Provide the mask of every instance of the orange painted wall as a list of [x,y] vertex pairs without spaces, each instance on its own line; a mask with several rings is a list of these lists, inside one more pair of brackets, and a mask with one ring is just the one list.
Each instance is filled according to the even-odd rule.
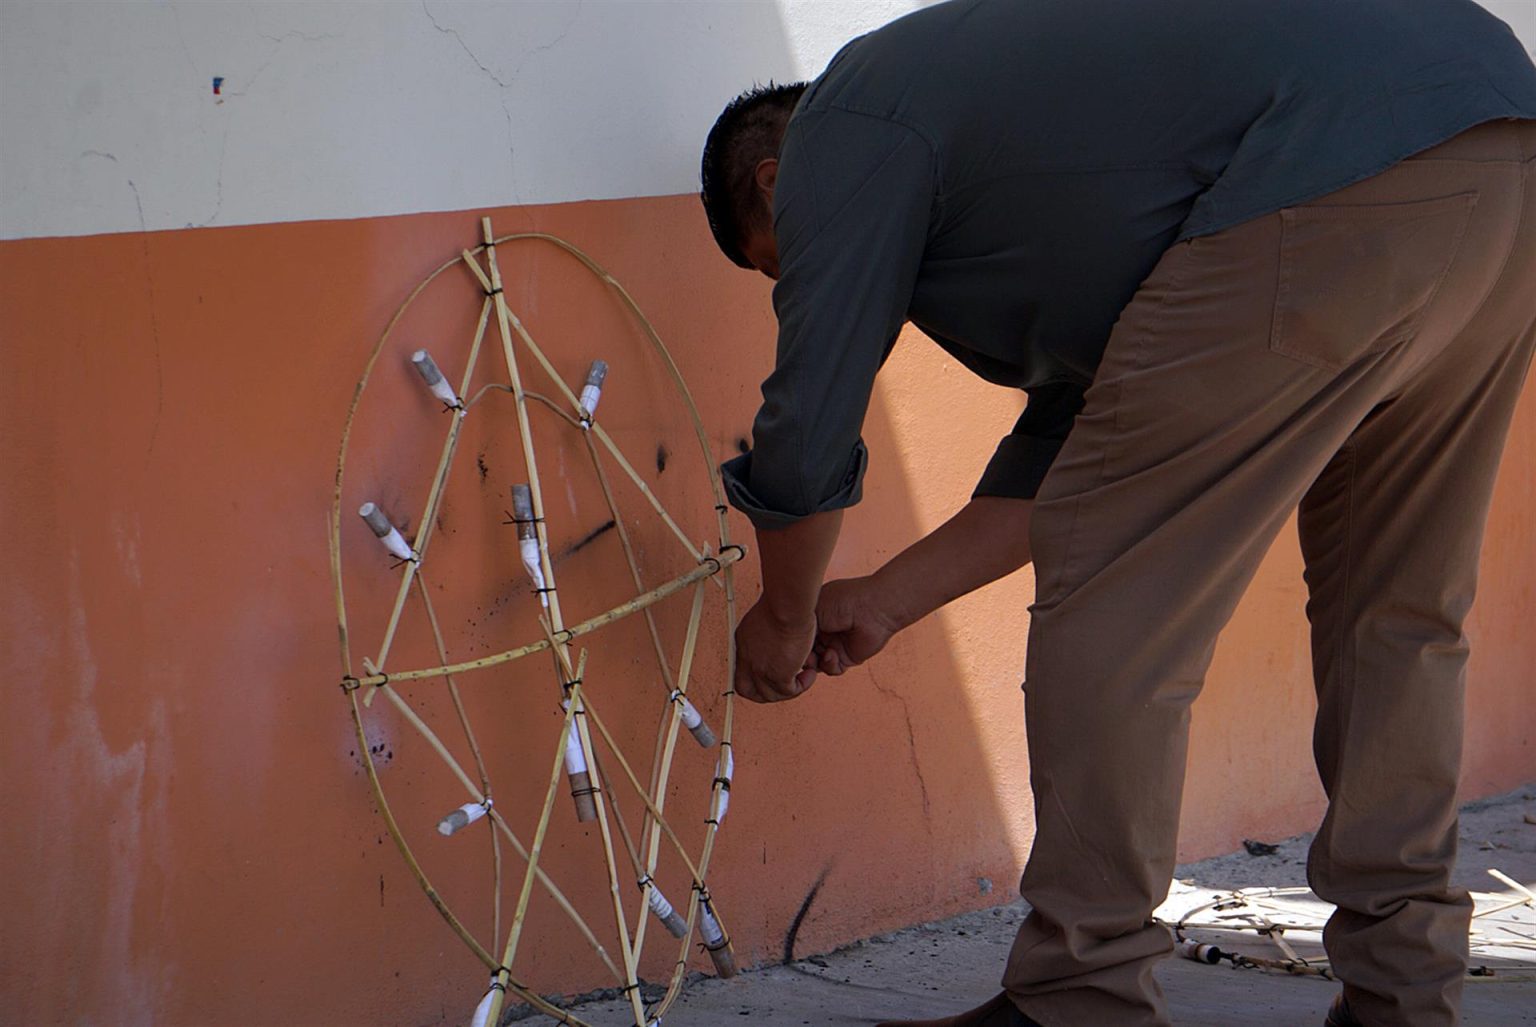
[[[425,1023],[467,1016],[483,974],[415,888],[373,810],[341,693],[324,532],[341,423],[366,354],[399,301],[430,268],[476,240],[478,212],[0,243],[0,416],[8,585],[0,594],[0,680],[8,722],[0,752],[0,1004],[5,1022],[202,1024],[232,1013],[245,1023]],[[737,786],[711,878],[744,963],[780,958],[789,922],[816,881],[826,876],[798,937],[802,955],[880,930],[1010,898],[1032,834],[1019,691],[1031,583],[1027,571],[961,601],[910,631],[869,667],[785,706],[739,708]],[[1291,533],[1278,544],[1224,639],[1197,712],[1184,832],[1186,857],[1309,828],[1321,810],[1307,750],[1309,700],[1299,561]],[[746,434],[773,346],[766,283],[720,260],[689,196],[491,211],[501,232],[534,227],[573,239],[609,267],[653,318],[697,393],[719,456]],[[833,573],[862,573],[955,510],[1019,408],[1016,396],[980,384],[915,334],[891,358],[866,429],[873,456],[864,504],[850,515]],[[1466,793],[1484,795],[1536,777],[1536,711],[1526,699],[1536,658],[1536,403],[1528,390],[1499,486],[1474,631]],[[701,540],[712,517],[687,428],[631,329],[601,291],[552,250],[503,255],[512,303],[571,380],[598,354],[615,364],[602,416],[622,446],[652,468],[659,448],[669,457],[657,488]],[[506,530],[488,519],[517,475],[515,453],[491,420],[467,436],[432,567],[453,654],[480,655],[535,635]],[[419,344],[451,352],[472,326],[476,296],[462,280],[429,295],[363,401],[348,481],[392,509],[415,510],[442,424],[399,357]],[[432,847],[434,820],[462,798],[420,743],[382,709],[370,721],[389,797],[442,891],[481,936],[490,928],[485,845]],[[500,807],[526,819],[547,772],[546,735],[556,722],[546,665],[465,687],[496,776]],[[593,657],[592,687],[635,738],[651,730],[654,703],[633,632]],[[537,906],[526,978],[546,992],[601,985],[593,959]],[[579,611],[595,612],[625,593],[611,532],[561,560],[561,585]],[[579,445],[548,448],[558,506],[557,549],[601,523]],[[347,514],[342,545],[365,634],[390,578],[363,526]],[[596,835],[557,815],[549,851],[575,879],[594,880]],[[629,496],[637,542],[659,578],[682,564]],[[707,789],[707,760],[680,765],[680,811]],[[712,614],[699,673],[719,675],[724,625]],[[429,721],[449,725],[441,694],[422,690]],[[400,658],[424,652],[426,636],[408,629]],[[675,640],[683,609],[667,606],[662,627]],[[584,910],[600,910],[600,888],[576,894]]]

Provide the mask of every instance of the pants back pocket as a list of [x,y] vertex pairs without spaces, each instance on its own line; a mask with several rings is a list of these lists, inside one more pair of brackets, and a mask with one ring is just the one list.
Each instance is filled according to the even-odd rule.
[[1279,275],[1270,342],[1271,351],[1335,372],[1363,356],[1385,350],[1412,337],[1455,258],[1478,194],[1465,193],[1426,201],[1365,205],[1316,205],[1283,209]]

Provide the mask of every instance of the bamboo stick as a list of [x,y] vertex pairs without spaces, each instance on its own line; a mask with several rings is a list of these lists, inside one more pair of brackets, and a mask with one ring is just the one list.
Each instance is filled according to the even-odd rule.
[[[629,536],[596,447],[590,432],[583,431],[583,438],[606,504],[617,532],[626,561],[637,590],[644,590],[644,584]],[[671,695],[675,690],[674,680],[668,665],[654,616],[647,608],[643,613],[664,685]],[[658,732],[653,754],[649,792],[658,795],[660,764],[664,740],[670,720],[670,710],[664,709],[658,720]],[[587,424],[562,410],[547,396],[530,392],[526,396],[542,403],[577,429],[584,429]],[[642,896],[642,909],[637,915],[637,950],[642,946],[644,932],[644,904],[650,903],[650,894],[647,889]],[[594,411],[589,409],[584,393],[580,406],[589,419]],[[642,824],[642,840],[649,831],[649,819]],[[669,929],[676,933],[673,923],[668,922]],[[637,872],[649,877],[641,867]]]
[[339,529],[339,497],[338,503],[327,523],[327,540],[333,587],[333,595],[338,623],[338,642],[343,675],[343,688],[350,698],[356,686],[348,688],[346,683],[352,679],[352,665],[349,640],[349,629],[341,575]]
[[[694,596],[680,665],[677,678],[679,688],[686,691],[696,647],[702,611],[704,591],[702,584],[694,586]],[[649,814],[642,824],[642,839],[649,838],[649,847],[644,872],[647,877],[654,874],[659,856],[661,837],[651,817],[661,820],[666,799],[666,790],[653,786],[654,803],[648,803]],[[680,707],[675,703],[668,703],[668,727],[658,780],[663,782],[668,779],[675,750],[680,720]],[[637,939],[643,939],[645,922],[642,916],[637,932]],[[702,884],[702,878],[695,874],[696,884]]]
[[574,714],[573,708],[567,707],[562,723],[559,742],[556,747],[554,762],[537,827],[530,850],[528,865],[520,890],[502,960],[502,965],[512,967],[523,927],[537,867],[557,792],[566,739],[571,731]]
[[650,875],[646,873],[633,837],[630,833],[623,815],[617,792],[604,774],[601,781],[614,815],[614,821],[626,852],[636,875],[637,884],[642,890],[642,905],[637,915],[636,935],[634,943],[637,964],[643,953],[643,926],[647,909],[654,913],[675,937],[684,937],[687,930],[685,923],[666,899]]
[[353,692],[349,697],[358,750],[363,760],[375,801],[385,821],[387,830],[415,879],[429,900],[452,929],[488,968],[495,970],[497,963],[454,914],[430,883],[400,831],[380,784],[361,719],[361,712]]
[[[650,872],[642,862],[622,816],[616,793],[605,783],[623,844],[631,859],[642,890],[641,906],[636,915],[636,935],[634,946],[637,953],[642,952],[647,909],[653,912],[676,937],[686,937],[687,927],[656,886]],[[583,437],[636,588],[642,591],[645,587],[630,540],[591,434],[583,431]],[[651,610],[645,609],[644,616],[663,680],[671,695],[677,694]],[[589,391],[599,388],[606,375],[606,365],[602,365],[599,375],[597,362],[588,377],[588,384],[580,400],[580,408],[589,419],[595,411],[596,392],[589,403]],[[545,395],[527,392],[526,396],[542,403],[574,427],[580,429],[586,426],[584,422],[566,413]],[[690,633],[696,635],[701,594],[696,586],[695,612],[690,622]],[[657,766],[653,763],[651,793],[657,794]],[[662,717],[663,729],[670,719],[670,705]],[[662,752],[658,738],[657,757]]]
[[[565,644],[652,605],[739,561],[745,551],[741,546],[735,546],[723,552],[707,556],[699,566],[663,585],[587,620],[553,632],[559,644]],[[439,677],[497,666],[549,649],[552,643],[546,638],[514,649],[473,660],[427,668],[395,672],[389,674],[373,673],[352,680],[358,685],[373,686]]]
[[[483,756],[471,726],[454,678],[448,674],[446,681],[448,691],[476,767],[488,811],[492,796],[492,791]],[[487,832],[490,839],[492,854],[493,908],[492,913],[493,925],[492,938],[500,936],[502,868],[502,855],[498,833],[494,828]],[[448,658],[445,640],[423,576],[419,573],[417,578],[418,590],[431,630],[440,660],[446,663]]]
[[[573,256],[612,289],[631,313],[655,352],[667,368],[690,415],[714,495],[722,552],[729,551],[731,546],[724,492],[697,406],[670,353],[652,324],[622,285],[586,253],[566,241],[544,233],[519,233],[496,240],[496,244],[518,240],[537,240],[551,244]],[[734,587],[734,576],[728,567],[721,577],[725,592],[727,625],[727,683],[734,681],[736,654],[733,628],[736,621]],[[656,1008],[662,1013],[674,1001],[680,989],[687,959],[688,941],[681,942],[677,967],[667,992]],[[722,739],[722,767],[727,754],[731,752],[734,721],[734,688],[728,684],[725,694],[726,705]],[[701,870],[706,870],[712,857],[719,824],[707,824],[703,851],[699,862]],[[695,912],[697,892],[690,901],[688,921],[691,928]]]
[[[486,270],[495,307],[499,335],[510,381],[514,391],[515,407],[531,497],[544,579],[547,587],[549,626],[556,632],[564,630],[564,626],[553,563],[550,559],[544,505],[533,437],[520,373],[509,330],[509,310],[505,299],[489,217],[482,217],[481,222],[485,246]],[[596,804],[614,901],[621,955],[626,975],[625,984],[640,1027],[644,1026],[634,965],[618,891],[617,878],[607,820],[601,800],[597,797]],[[582,715],[581,689],[578,682],[571,687],[572,716],[581,734],[581,743],[588,753],[592,753],[590,739]],[[568,638],[560,642],[552,633],[548,639],[557,658],[569,674]],[[493,1021],[499,1014],[500,994],[493,997],[490,1011]]]
[[509,324],[563,395],[580,414],[580,419],[603,444],[643,496],[687,550],[696,560],[700,558],[700,553],[611,438],[595,419],[587,415],[578,396],[567,385],[516,315],[509,312]]
[[1488,874],[1518,893],[1524,896],[1526,904],[1536,904],[1536,893],[1496,868],[1488,868]]
[[459,262],[461,258],[454,258],[440,264],[425,277],[396,309],[382,334],[370,353],[362,374],[355,386],[344,421],[333,482],[332,499],[328,537],[336,605],[338,612],[339,632],[344,676],[350,677],[352,669],[345,606],[345,597],[340,558],[340,531],[343,487],[350,436],[360,402],[378,359],[406,311],[426,288],[444,272]]
[[[485,797],[479,791],[461,765],[452,755],[436,734],[395,690],[389,688],[385,694],[400,713],[428,743],[477,802],[483,802]],[[541,884],[587,939],[599,956],[616,976],[622,980],[622,976],[588,926],[555,883],[540,868],[538,875]],[[523,860],[529,860],[529,853],[498,811],[493,807],[488,814]]]
[[[393,607],[387,621],[384,636],[373,662],[376,667],[383,668],[389,655],[412,580],[426,557],[434,526],[436,513],[467,412],[466,408],[461,405],[454,410],[435,473],[431,481],[425,506],[413,547],[417,558],[406,563]],[[490,304],[487,298],[482,308],[473,339],[460,393],[466,392],[487,326]],[[371,705],[373,695],[371,691],[363,697],[364,706]]]
[[[621,899],[617,868],[606,809],[607,805],[600,792],[594,796],[597,808],[599,831],[602,841],[622,959],[626,975],[624,991],[631,1005],[637,1027],[645,1027],[646,1019],[640,994],[636,959],[629,937]],[[566,647],[555,646],[553,650],[561,663],[563,672],[571,683],[569,691],[572,717],[576,729],[581,732],[581,742],[596,766],[597,755],[587,728],[588,712],[582,675],[573,673]],[[611,752],[623,763],[623,758],[612,739],[605,733]],[[547,634],[554,627],[551,623],[545,625]]]
[[[711,796],[712,809],[719,802],[722,778],[732,776],[725,771],[734,753],[733,731],[734,725],[734,679],[737,655],[734,628],[736,621],[734,576],[728,567],[722,578],[724,583],[727,645],[725,710],[716,777]],[[688,932],[681,940],[672,978],[665,993],[655,1008],[664,1013],[679,995],[688,965],[689,944],[698,909],[698,891],[691,891],[686,922]],[[720,824],[718,817],[706,823],[705,837],[698,867],[700,877],[708,873]],[[729,535],[723,502],[716,507],[723,547],[728,544]],[[716,474],[711,464],[711,475]]]
[[694,862],[670,825],[659,813],[651,797],[645,793],[633,771],[616,745],[611,734],[588,700],[585,711],[586,717],[599,731],[638,796],[654,817],[673,846],[676,853],[693,879],[695,886],[702,885],[703,880]]

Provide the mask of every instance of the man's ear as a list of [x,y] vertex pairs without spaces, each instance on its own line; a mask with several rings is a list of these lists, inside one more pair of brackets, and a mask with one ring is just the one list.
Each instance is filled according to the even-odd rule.
[[768,158],[759,162],[754,169],[754,182],[758,191],[768,202],[771,208],[776,179],[778,163],[778,158]]

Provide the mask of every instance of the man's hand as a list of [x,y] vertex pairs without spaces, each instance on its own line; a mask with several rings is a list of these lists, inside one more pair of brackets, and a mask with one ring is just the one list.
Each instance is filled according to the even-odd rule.
[[822,587],[816,610],[817,631],[814,655],[818,671],[835,676],[866,661],[882,650],[892,636],[906,624],[889,603],[890,590],[878,587],[873,576],[831,581]]
[[737,662],[734,688],[738,694],[752,702],[765,703],[795,698],[810,687],[816,676],[811,649],[816,635],[816,623],[813,615],[795,623],[786,623],[775,618],[764,602],[759,601],[743,616],[736,629]]

